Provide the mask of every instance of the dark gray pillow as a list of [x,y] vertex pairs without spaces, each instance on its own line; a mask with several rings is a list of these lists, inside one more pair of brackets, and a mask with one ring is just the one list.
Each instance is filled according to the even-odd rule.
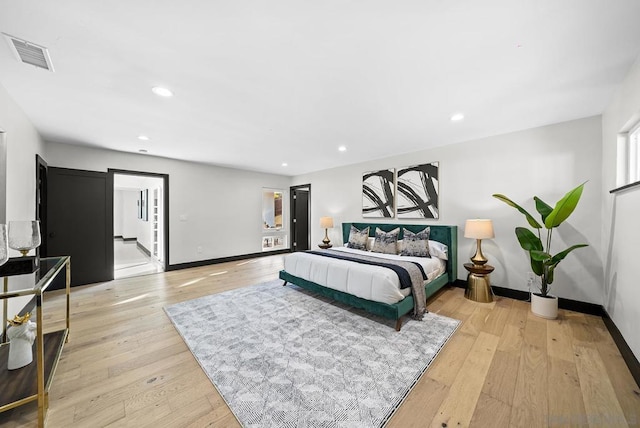
[[410,230],[404,229],[403,248],[400,254],[402,256],[431,257],[429,250],[428,239],[429,241],[430,228],[426,227],[425,229],[416,233],[411,232]]
[[389,232],[383,232],[380,228],[376,228],[374,244],[373,243],[372,252],[388,254],[397,254],[397,244],[399,232],[399,227]]
[[369,227],[364,228],[366,229],[360,230],[352,225],[350,231],[348,243],[348,247],[351,248],[361,250],[367,250],[367,243],[369,232]]

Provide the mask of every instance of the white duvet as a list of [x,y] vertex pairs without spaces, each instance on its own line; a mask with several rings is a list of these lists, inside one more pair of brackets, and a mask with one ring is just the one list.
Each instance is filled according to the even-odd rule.
[[[397,303],[411,293],[411,288],[401,289],[397,274],[392,270],[387,268],[300,252],[295,252],[284,257],[284,270],[293,275],[329,288],[337,290],[365,299],[390,304]],[[437,258],[412,257],[375,253],[343,247],[336,247],[332,249],[348,253],[356,253],[388,259],[417,262],[421,264],[428,278],[425,283],[429,282],[441,275],[446,269],[446,262]]]

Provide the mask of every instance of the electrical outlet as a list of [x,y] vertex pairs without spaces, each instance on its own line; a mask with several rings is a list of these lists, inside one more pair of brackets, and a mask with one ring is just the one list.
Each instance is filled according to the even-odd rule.
[[197,253],[200,254],[204,251],[203,250],[202,246],[198,246],[197,249]]

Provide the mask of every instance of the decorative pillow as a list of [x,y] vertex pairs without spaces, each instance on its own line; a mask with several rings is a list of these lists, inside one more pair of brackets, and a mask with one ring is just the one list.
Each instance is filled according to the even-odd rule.
[[367,250],[367,244],[369,232],[369,227],[364,228],[366,229],[360,230],[352,225],[350,231],[348,242],[348,247],[351,248],[361,250]]
[[431,257],[429,250],[428,240],[431,228],[427,227],[420,232],[414,233],[409,230],[404,229],[403,247],[400,253],[401,256],[427,257]]
[[374,252],[388,254],[397,254],[397,244],[399,232],[399,228],[394,229],[389,232],[383,232],[380,228],[376,228],[375,236],[375,240],[371,251]]

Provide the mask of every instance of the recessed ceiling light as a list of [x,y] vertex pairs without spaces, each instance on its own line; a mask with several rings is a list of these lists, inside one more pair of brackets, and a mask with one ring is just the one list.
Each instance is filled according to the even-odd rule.
[[342,152],[343,152],[347,150],[346,146],[341,146],[337,149]]
[[173,92],[170,90],[166,88],[162,87],[153,87],[152,90],[152,92],[159,96],[166,97],[171,97],[173,96]]
[[138,151],[141,153],[146,153],[149,152],[145,149],[139,149]]
[[464,119],[464,115],[461,113],[455,113],[457,114],[453,114],[450,118],[451,121],[460,121]]
[[148,141],[151,139],[148,136],[144,135],[140,135],[139,134],[138,139],[144,141]]
[[285,162],[283,162],[282,165],[282,167],[286,167],[289,165]]

